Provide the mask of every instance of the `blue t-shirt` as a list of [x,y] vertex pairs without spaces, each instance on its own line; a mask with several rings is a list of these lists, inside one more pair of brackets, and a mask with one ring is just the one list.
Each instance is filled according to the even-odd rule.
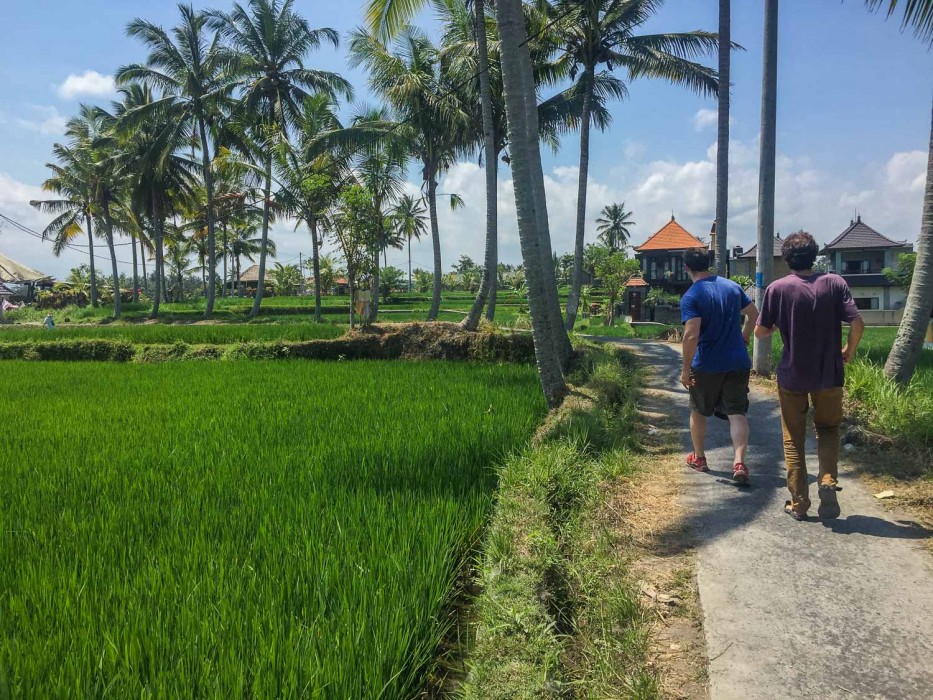
[[682,323],[698,317],[702,320],[698,348],[691,364],[694,369],[704,372],[724,372],[751,368],[751,361],[742,335],[741,310],[753,302],[736,282],[712,275],[694,282],[681,299]]

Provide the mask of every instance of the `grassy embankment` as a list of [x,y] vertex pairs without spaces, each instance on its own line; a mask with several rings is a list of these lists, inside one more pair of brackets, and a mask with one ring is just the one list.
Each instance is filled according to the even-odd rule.
[[497,503],[487,534],[481,566],[482,592],[477,602],[476,641],[462,695],[469,699],[658,697],[658,679],[647,663],[648,619],[617,550],[617,537],[610,520],[601,516],[610,486],[631,474],[635,464],[628,451],[634,446],[635,400],[641,376],[630,356],[608,348],[591,349],[586,365],[574,377],[579,384],[562,407],[548,417],[529,451],[510,457],[501,469]]

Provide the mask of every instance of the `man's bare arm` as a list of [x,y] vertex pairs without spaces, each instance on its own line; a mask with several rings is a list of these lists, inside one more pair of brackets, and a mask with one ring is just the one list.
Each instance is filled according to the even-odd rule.
[[699,318],[694,318],[689,320],[685,323],[682,343],[683,363],[681,382],[685,387],[691,386],[693,382],[690,376],[691,365],[697,349],[701,328],[702,320]]
[[754,336],[759,339],[766,338],[770,336],[775,332],[776,328],[775,326],[767,327],[760,325],[756,325],[754,331]]
[[864,321],[861,316],[857,316],[850,324],[848,339],[846,344],[842,350],[843,358],[845,363],[849,363],[855,356],[856,351],[863,335],[865,326]]
[[745,316],[745,321],[742,334],[744,342],[747,345],[755,328],[755,324],[759,314],[757,307],[754,303],[751,303],[741,310],[741,313]]

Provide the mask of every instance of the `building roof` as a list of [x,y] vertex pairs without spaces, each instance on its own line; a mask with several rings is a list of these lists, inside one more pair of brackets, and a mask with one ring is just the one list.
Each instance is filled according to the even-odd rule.
[[259,274],[259,264],[254,264],[241,273],[239,280],[241,282],[258,282]]
[[625,284],[626,287],[645,287],[649,286],[640,274],[636,274],[629,278],[629,279]]
[[850,226],[822,249],[821,254],[825,254],[829,251],[838,250],[852,250],[872,248],[876,249],[906,247],[906,241],[894,241],[881,234],[863,222],[859,214],[856,221],[851,222]]
[[[741,254],[735,257],[739,259],[756,259],[757,255],[757,243]],[[775,236],[774,251],[774,257],[777,258],[781,257],[781,248],[784,240],[779,235]]]
[[701,247],[707,247],[705,243],[688,232],[678,223],[672,214],[671,220],[642,244],[634,249],[638,252],[672,250],[683,250]]
[[0,281],[18,283],[26,283],[47,280],[51,280],[52,277],[40,272],[0,254]]

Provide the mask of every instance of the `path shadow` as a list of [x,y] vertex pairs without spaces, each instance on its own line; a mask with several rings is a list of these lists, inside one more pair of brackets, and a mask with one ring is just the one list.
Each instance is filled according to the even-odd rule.
[[[753,472],[750,477],[750,481],[746,484],[742,484],[738,483],[733,480],[731,471],[710,469],[708,472],[700,473],[700,476],[708,476],[715,477],[717,483],[721,483],[730,486],[749,491],[759,488],[786,488],[786,478],[770,474]],[[815,478],[812,478],[810,483],[815,482]]]
[[886,538],[922,540],[933,537],[933,532],[917,522],[900,520],[893,522],[872,516],[860,515],[852,515],[841,519],[820,521],[822,525],[837,534],[860,534],[870,536]]
[[[685,519],[672,528],[687,528],[707,543],[732,532],[757,519],[763,511],[782,508],[786,495],[786,474],[784,469],[780,412],[774,397],[753,390],[748,418],[751,425],[750,457],[751,481],[749,486],[738,486],[732,480],[731,470],[717,468],[705,473],[694,473],[686,467],[688,483],[687,497],[689,505]],[[631,347],[655,372],[649,387],[664,390],[666,400],[672,401],[671,415],[685,427],[674,431],[685,455],[693,449],[687,427],[689,415],[687,392],[679,384],[681,357],[677,347],[663,343],[614,339],[616,343]],[[918,540],[933,537],[933,533],[918,523],[902,521],[894,522],[868,515],[852,515],[835,521],[812,519],[839,534],[860,534],[875,537]],[[731,443],[727,422],[712,420],[708,423],[707,455],[712,465],[731,461]],[[667,542],[670,554],[678,554],[689,546],[684,537],[666,537],[660,532],[659,542]],[[815,446],[813,435],[808,435],[808,462]],[[816,483],[816,475],[812,472],[807,476],[811,485]]]

